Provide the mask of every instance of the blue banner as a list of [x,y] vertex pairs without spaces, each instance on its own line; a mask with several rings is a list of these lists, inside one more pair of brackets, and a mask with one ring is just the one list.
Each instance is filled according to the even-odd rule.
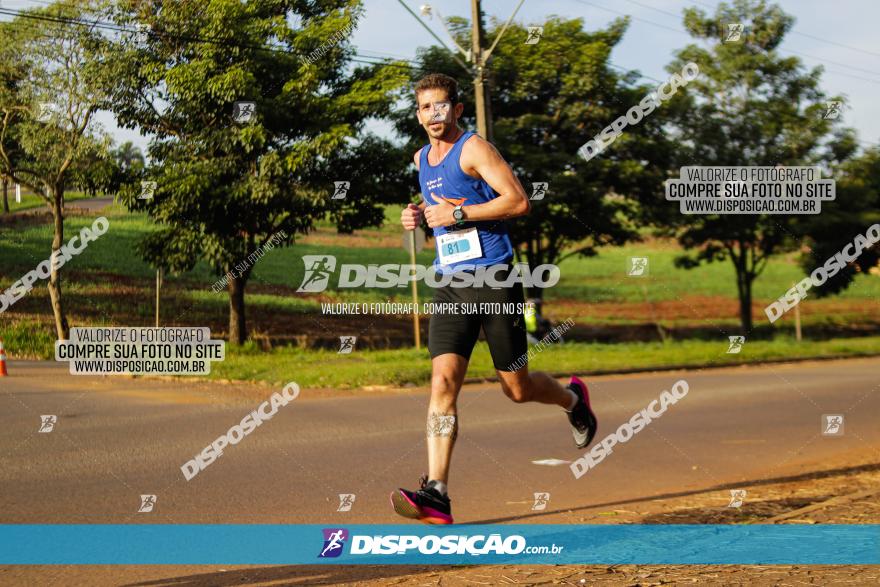
[[0,564],[461,564],[830,564],[835,565],[880,564],[880,525],[464,525],[442,526],[398,525],[0,525]]

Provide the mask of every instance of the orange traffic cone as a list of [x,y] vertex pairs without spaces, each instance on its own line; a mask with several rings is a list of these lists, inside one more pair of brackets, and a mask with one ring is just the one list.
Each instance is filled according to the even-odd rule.
[[0,340],[0,376],[8,376],[6,364],[6,354],[3,345],[2,340]]

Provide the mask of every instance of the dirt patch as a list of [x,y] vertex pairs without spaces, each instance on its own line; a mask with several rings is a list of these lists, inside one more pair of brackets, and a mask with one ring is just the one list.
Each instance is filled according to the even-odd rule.
[[875,566],[758,566],[745,568],[736,566],[641,566],[635,565],[595,566],[541,566],[455,567],[443,570],[426,566],[393,566],[387,567],[314,565],[277,567],[230,567],[207,570],[202,567],[173,568],[152,566],[136,567],[49,567],[42,569],[23,567],[0,569],[0,581],[7,585],[50,584],[70,584],[70,576],[88,577],[87,584],[95,586],[178,586],[197,587],[324,585],[369,586],[474,586],[519,585],[623,586],[644,587],[663,585],[696,584],[714,587],[742,586],[847,585],[876,585],[880,577],[880,570]]
[[[398,250],[403,254],[403,230],[399,225],[392,227],[385,225],[378,229],[371,229],[359,231],[353,234],[340,234],[335,230],[327,228],[318,228],[297,240],[303,244],[353,248],[386,248]],[[427,237],[425,247],[430,248],[433,242],[432,237]]]
[[[41,225],[52,224],[54,220],[51,212],[43,208],[36,208],[13,212],[9,214],[0,214],[0,226],[12,226],[17,227]],[[69,208],[65,207],[63,214],[65,218],[79,216],[94,216],[94,211],[78,208]]]
[[[585,320],[618,322],[622,320],[652,322],[656,319],[664,323],[671,321],[680,323],[729,320],[738,322],[738,300],[716,296],[688,296],[682,299],[659,301],[650,303],[640,302],[587,302],[570,299],[555,299],[548,306],[548,315],[561,321],[570,316],[578,316]],[[864,319],[880,322],[880,304],[865,304],[863,300],[824,299],[801,305],[801,318],[805,321],[812,317],[833,315],[839,318],[856,317],[860,320]],[[764,305],[755,302],[752,309],[757,324],[764,313]]]
[[[552,565],[436,566],[419,565],[349,566],[214,566],[12,566],[0,567],[0,583],[5,585],[70,584],[145,586],[322,585],[386,586],[561,585],[642,586],[696,584],[713,586],[880,585],[880,566],[780,565]],[[782,523],[797,524],[840,523],[880,524],[880,505],[873,490],[880,488],[880,463],[855,459],[834,469],[816,472],[807,471],[786,477],[766,480],[742,487],[747,493],[740,508],[730,507],[730,494],[717,488],[666,499],[656,499],[633,503],[605,512],[597,511],[571,523],[659,523],[664,524],[763,523],[785,512],[796,514]],[[862,496],[855,499],[840,499],[852,495]]]

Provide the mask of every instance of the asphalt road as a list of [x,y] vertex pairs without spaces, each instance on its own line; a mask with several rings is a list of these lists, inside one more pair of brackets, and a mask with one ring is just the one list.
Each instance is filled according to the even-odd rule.
[[[65,209],[77,209],[89,212],[99,212],[114,202],[114,196],[99,196],[101,197],[88,198],[77,200],[66,201],[64,205]],[[8,216],[38,214],[43,213],[48,210],[44,207],[37,207],[11,212]]]
[[[424,427],[427,393],[421,389],[393,392],[359,392],[336,398],[333,392],[307,390],[188,482],[179,467],[273,394],[274,388],[198,382],[68,375],[65,363],[12,361],[10,377],[0,378],[0,508],[3,523],[400,523],[389,508],[388,492],[398,486],[413,488],[425,468]],[[510,403],[495,384],[467,386],[460,400],[461,428],[449,486],[457,522],[503,521],[552,523],[579,522],[585,512],[634,501],[716,488],[722,495],[732,488],[803,471],[834,468],[836,461],[856,454],[880,456],[880,358],[593,378],[588,381],[600,422],[599,440],[681,379],[689,381],[689,394],[580,479],[575,479],[567,466],[535,465],[533,460],[578,458],[563,412],[554,406]],[[844,414],[843,436],[821,435],[822,414]],[[546,511],[532,511],[534,492],[550,492]],[[152,513],[138,513],[142,493],[158,496]],[[339,494],[356,494],[351,512],[338,512]],[[42,415],[58,416],[53,432],[38,433]]]

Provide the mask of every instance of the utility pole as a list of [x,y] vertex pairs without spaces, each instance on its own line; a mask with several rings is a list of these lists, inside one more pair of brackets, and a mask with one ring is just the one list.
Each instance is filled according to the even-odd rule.
[[478,134],[487,140],[492,141],[492,120],[488,86],[486,82],[486,75],[487,65],[491,54],[501,39],[525,0],[520,0],[513,12],[497,35],[493,44],[486,52],[482,51],[482,25],[480,0],[471,0],[472,24],[472,42],[470,51],[466,51],[456,43],[454,38],[444,23],[441,15],[429,3],[421,6],[422,16],[429,18],[436,12],[441,24],[452,38],[454,46],[473,63],[473,68],[467,65],[425,24],[418,17],[406,4],[403,0],[398,0],[402,7],[408,12],[445,48],[450,51],[452,58],[466,71],[474,76],[475,109]]
[[486,64],[482,52],[482,18],[480,0],[471,0],[472,16],[472,48],[471,52],[474,65],[474,82],[475,108],[478,134],[488,141],[492,140],[489,90],[486,83],[485,68]]

